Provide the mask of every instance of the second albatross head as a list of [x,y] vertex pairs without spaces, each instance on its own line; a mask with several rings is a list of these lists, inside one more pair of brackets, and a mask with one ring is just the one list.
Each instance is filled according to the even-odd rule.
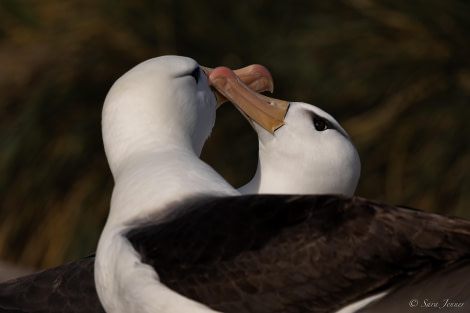
[[259,160],[256,174],[250,182],[238,190],[245,194],[265,193],[284,194],[334,194],[353,195],[358,182],[361,168],[359,156],[348,134],[331,115],[317,107],[306,103],[298,102],[289,102],[268,97],[253,92],[241,82],[233,72],[230,76],[228,69],[219,70],[220,76],[212,72],[211,79],[211,84],[225,88],[220,88],[221,93],[235,105],[249,121],[257,133],[259,141]]
[[246,185],[240,188],[241,193],[311,194],[334,194],[353,195],[359,179],[361,167],[358,153],[347,133],[331,115],[319,108],[310,104],[299,102],[291,102],[282,127],[278,128],[274,133],[270,133],[255,122],[251,122],[258,135],[259,145],[259,161],[256,173],[252,180]]

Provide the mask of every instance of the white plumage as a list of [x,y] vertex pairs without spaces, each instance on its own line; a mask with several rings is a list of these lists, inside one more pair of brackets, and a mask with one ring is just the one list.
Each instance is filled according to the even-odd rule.
[[95,281],[99,297],[106,311],[115,313],[152,312],[212,311],[168,289],[159,282],[158,276],[151,267],[142,263],[138,254],[123,235],[133,219],[144,219],[150,216],[155,219],[159,210],[164,210],[167,204],[202,193],[233,195],[239,194],[229,184],[210,167],[199,159],[199,154],[214,124],[217,102],[204,74],[194,75],[194,71],[203,71],[194,60],[182,57],[166,56],[141,63],[122,76],[113,86],[106,97],[102,118],[102,130],[106,154],[115,182],[108,219],[99,241],[95,264]]
[[291,102],[285,117],[283,126],[278,129],[272,134],[253,121],[251,123],[258,135],[259,145],[259,160],[256,172],[251,181],[238,190],[244,194],[334,194],[353,195],[360,177],[360,161],[358,153],[346,132],[331,115],[317,107],[306,103],[296,102]]

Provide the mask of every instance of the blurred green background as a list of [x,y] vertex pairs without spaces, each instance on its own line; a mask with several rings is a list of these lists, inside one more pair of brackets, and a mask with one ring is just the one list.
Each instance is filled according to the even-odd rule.
[[[265,1],[113,0],[27,0],[0,0],[0,197],[0,259],[35,268],[47,267],[84,256],[94,251],[100,231],[105,221],[113,182],[106,163],[100,132],[101,105],[108,89],[117,78],[132,66],[148,58],[168,54],[189,55],[205,66],[225,65],[234,68],[260,62],[271,70],[275,81],[275,97],[312,103],[333,114],[349,132],[361,155],[363,169],[357,195],[395,204],[404,204],[428,211],[470,217],[470,24],[470,2],[463,0],[395,0]],[[230,104],[218,110],[217,124],[202,157],[236,186],[243,185],[254,172],[257,160],[257,140],[249,125]]]

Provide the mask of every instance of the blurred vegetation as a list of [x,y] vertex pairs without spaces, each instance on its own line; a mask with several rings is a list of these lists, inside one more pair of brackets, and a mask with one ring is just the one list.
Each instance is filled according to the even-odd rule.
[[[463,0],[352,0],[272,2],[264,0],[236,1],[140,0],[73,0],[63,1],[41,0],[0,0],[0,148],[0,259],[38,268],[50,266],[87,255],[95,249],[98,236],[106,218],[113,183],[103,151],[100,130],[101,105],[109,87],[126,70],[145,59],[166,54],[188,55],[208,66],[226,65],[233,68],[260,62],[271,70],[276,84],[275,97],[315,104],[332,113],[349,132],[361,155],[363,170],[357,194],[394,204],[403,204],[440,213],[470,217],[470,106],[470,2]],[[254,172],[257,160],[257,139],[249,126],[231,105],[226,105],[218,111],[218,122],[202,156],[237,187],[247,181]]]

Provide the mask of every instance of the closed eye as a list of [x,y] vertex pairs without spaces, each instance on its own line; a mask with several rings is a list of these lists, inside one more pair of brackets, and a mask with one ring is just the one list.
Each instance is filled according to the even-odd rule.
[[196,83],[198,83],[200,78],[200,68],[199,66],[197,67],[189,74],[195,79]]

